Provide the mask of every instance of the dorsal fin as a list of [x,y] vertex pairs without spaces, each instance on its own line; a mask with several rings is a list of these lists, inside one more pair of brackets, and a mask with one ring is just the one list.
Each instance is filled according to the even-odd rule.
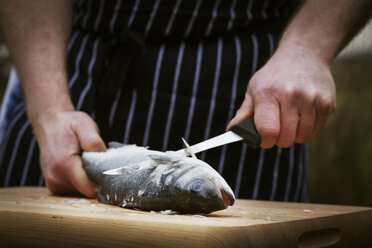
[[113,141],[108,143],[109,148],[117,148],[125,146],[125,144],[118,142]]
[[196,159],[197,158],[193,152],[190,146],[183,137],[182,140],[186,147],[187,152],[191,155],[191,157]]

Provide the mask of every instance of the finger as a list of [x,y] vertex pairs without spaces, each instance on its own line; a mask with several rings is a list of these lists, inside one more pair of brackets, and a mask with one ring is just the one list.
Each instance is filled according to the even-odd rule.
[[281,126],[280,133],[278,138],[277,145],[280,147],[286,148],[291,146],[294,142],[296,137],[298,123],[299,121],[299,116],[297,107],[294,105],[289,101],[283,101],[281,106],[280,113],[281,114],[280,119],[280,128]]
[[316,113],[316,119],[314,127],[313,132],[310,138],[311,139],[318,137],[323,129],[324,129],[327,124],[328,118],[328,114],[320,114],[318,110]]
[[77,136],[79,141],[80,145],[84,151],[97,152],[99,152],[106,151],[106,147],[101,137],[100,137],[98,128],[94,121],[89,118],[88,115],[84,121],[80,121],[73,124],[73,130]]
[[73,194],[80,193],[85,195],[89,197],[95,197],[95,190],[98,186],[90,181],[83,169],[81,160],[78,155],[67,156],[66,159],[57,160],[58,162],[48,165],[43,162],[42,161],[41,166],[47,187],[53,194]]
[[304,143],[311,139],[313,133],[316,120],[316,112],[314,108],[308,108],[300,112],[300,119],[298,125],[296,137],[295,142],[298,143]]
[[40,156],[40,167],[42,171],[45,183],[47,188],[54,194],[66,194],[77,193],[77,192],[67,179],[65,180],[61,179],[61,175],[64,175],[64,171],[62,166],[61,165],[60,167],[58,162],[53,163],[52,161],[54,161],[53,156],[45,156],[45,151],[44,153],[41,149]]
[[280,108],[278,102],[273,98],[267,98],[265,99],[261,99],[255,102],[254,113],[254,120],[257,130],[261,137],[261,148],[271,148],[276,144],[280,130],[281,126],[280,125]]
[[70,158],[70,165],[68,170],[66,170],[66,175],[70,182],[72,186],[82,194],[88,197],[95,197],[95,191],[98,187],[98,185],[91,181],[88,177],[84,169],[83,168],[81,158],[77,155],[76,155]]
[[328,119],[330,115],[334,112],[336,108],[336,104],[335,99],[329,98],[331,97],[328,97],[324,98],[318,98],[315,104],[316,104],[316,120],[313,132],[311,138],[314,138],[320,135],[321,131],[324,129],[327,124]]
[[253,115],[253,108],[252,99],[250,95],[246,94],[246,96],[241,106],[237,112],[235,116],[229,123],[226,129],[227,132],[232,126],[237,124],[241,122],[246,119],[247,119]]
[[47,172],[43,169],[43,174],[45,181],[46,187],[54,194],[74,194],[79,192],[71,185],[71,183],[66,180],[61,180],[60,175],[62,174],[60,173],[55,173]]

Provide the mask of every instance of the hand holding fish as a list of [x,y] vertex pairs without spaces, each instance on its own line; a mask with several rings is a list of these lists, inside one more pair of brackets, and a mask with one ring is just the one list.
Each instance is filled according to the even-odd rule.
[[92,119],[86,114],[82,112],[72,111],[58,112],[51,114],[44,114],[39,120],[39,124],[35,130],[35,134],[39,143],[40,151],[40,162],[47,187],[54,193],[59,194],[81,193],[88,197],[94,197],[96,185],[88,178],[83,168],[80,155],[81,149],[88,151],[105,151],[106,148],[98,133],[98,128]]

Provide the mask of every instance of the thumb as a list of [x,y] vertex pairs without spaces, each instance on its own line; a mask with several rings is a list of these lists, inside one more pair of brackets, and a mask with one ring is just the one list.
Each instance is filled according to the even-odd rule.
[[78,138],[81,148],[85,151],[95,152],[99,152],[106,151],[106,147],[102,139],[99,134],[99,130],[95,122],[89,116],[84,113],[81,120],[77,122],[74,122],[73,127],[73,129],[75,133]]
[[247,119],[253,115],[253,100],[249,93],[247,92],[245,96],[245,98],[241,106],[234,117],[229,123],[226,129],[227,132],[232,126],[237,124]]

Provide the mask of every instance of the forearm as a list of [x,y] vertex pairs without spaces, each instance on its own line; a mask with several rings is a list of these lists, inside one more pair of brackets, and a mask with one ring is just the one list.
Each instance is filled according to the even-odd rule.
[[41,114],[56,111],[73,109],[69,94],[67,82],[66,63],[67,45],[71,30],[72,9],[70,1],[64,0],[35,0],[31,1],[25,0],[14,0],[10,1],[4,0],[0,2],[1,20],[2,26],[7,44],[10,50],[11,56],[21,81],[25,98],[27,108],[27,112],[33,126],[38,120]]
[[285,51],[297,49],[301,53],[314,55],[322,63],[329,66],[332,61],[342,49],[370,18],[372,14],[372,1],[368,0],[306,0],[283,34],[278,50],[287,50]]

